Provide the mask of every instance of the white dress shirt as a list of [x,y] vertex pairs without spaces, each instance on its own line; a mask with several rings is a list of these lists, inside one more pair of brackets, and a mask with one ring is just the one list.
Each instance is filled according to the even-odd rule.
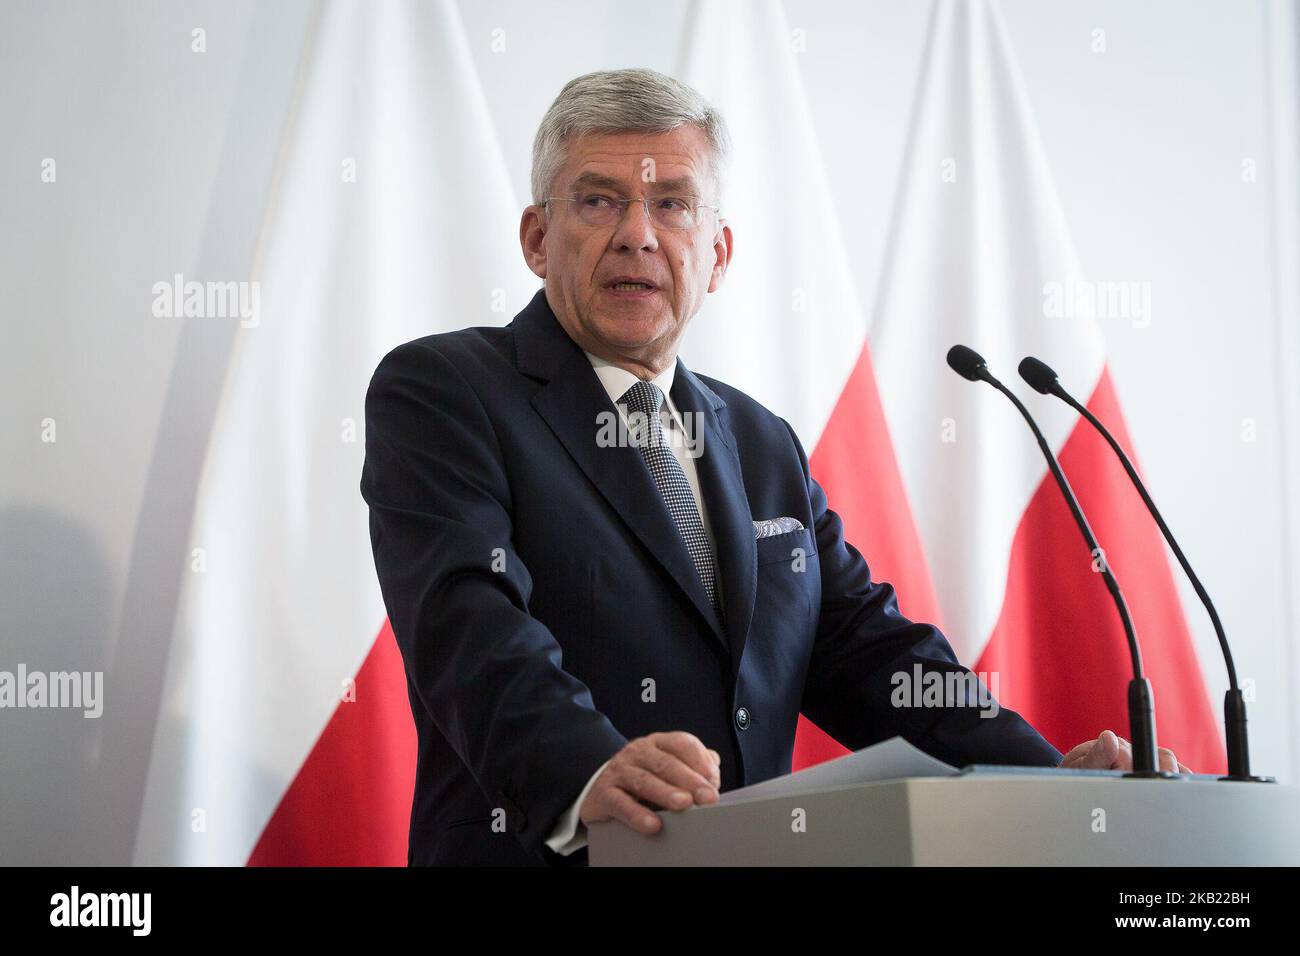
[[[695,460],[688,445],[688,439],[698,443],[703,438],[699,428],[688,431],[670,394],[674,378],[676,359],[662,373],[651,380],[665,396],[664,406],[670,416],[665,422],[666,436],[674,455],[682,467],[696,503],[710,547],[714,552],[716,567],[716,546],[704,501],[701,493]],[[555,852],[566,856],[584,847],[587,842],[586,829],[579,817],[580,809],[596,779],[607,765],[608,761],[594,773],[569,809],[561,816],[545,844]],[[632,373],[587,352],[585,352],[605,390],[616,407],[625,427],[627,423],[626,408],[618,403],[627,390],[640,379]]]

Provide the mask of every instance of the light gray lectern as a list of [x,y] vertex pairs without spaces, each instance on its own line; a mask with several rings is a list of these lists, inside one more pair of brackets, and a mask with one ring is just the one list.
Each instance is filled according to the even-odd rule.
[[1067,771],[1023,772],[990,770],[945,777],[908,778],[826,788],[794,795],[771,796],[660,814],[665,826],[653,837],[644,837],[616,822],[589,827],[590,865],[709,866],[821,865],[838,866],[1020,865],[1217,866],[1300,865],[1300,788],[1275,784],[1223,782],[1208,777],[1149,781]]

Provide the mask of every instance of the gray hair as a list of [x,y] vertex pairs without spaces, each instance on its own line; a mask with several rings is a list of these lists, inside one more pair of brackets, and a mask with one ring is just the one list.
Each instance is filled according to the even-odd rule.
[[693,88],[667,75],[646,68],[591,72],[567,82],[544,116],[533,142],[531,184],[534,204],[544,201],[566,159],[566,149],[571,140],[581,135],[630,132],[665,133],[690,123],[705,132],[710,145],[710,171],[715,193],[712,201],[721,206],[722,179],[731,151],[730,137],[722,114]]

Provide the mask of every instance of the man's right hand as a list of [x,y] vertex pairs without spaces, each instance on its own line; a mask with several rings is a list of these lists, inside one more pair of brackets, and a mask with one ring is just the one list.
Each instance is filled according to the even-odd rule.
[[662,821],[649,807],[680,811],[694,804],[710,804],[717,801],[720,784],[720,755],[688,732],[661,732],[632,740],[611,759],[590,790],[580,809],[580,819],[586,824],[616,819],[642,834],[655,834],[662,828]]

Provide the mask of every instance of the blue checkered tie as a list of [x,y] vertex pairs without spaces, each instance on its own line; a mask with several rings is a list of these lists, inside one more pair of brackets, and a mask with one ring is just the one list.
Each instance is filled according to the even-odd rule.
[[627,408],[629,432],[632,442],[639,450],[670,512],[678,531],[684,541],[715,611],[721,619],[721,610],[716,588],[714,559],[701,517],[684,470],[666,441],[660,416],[664,395],[654,383],[639,381],[626,391],[618,402]]

